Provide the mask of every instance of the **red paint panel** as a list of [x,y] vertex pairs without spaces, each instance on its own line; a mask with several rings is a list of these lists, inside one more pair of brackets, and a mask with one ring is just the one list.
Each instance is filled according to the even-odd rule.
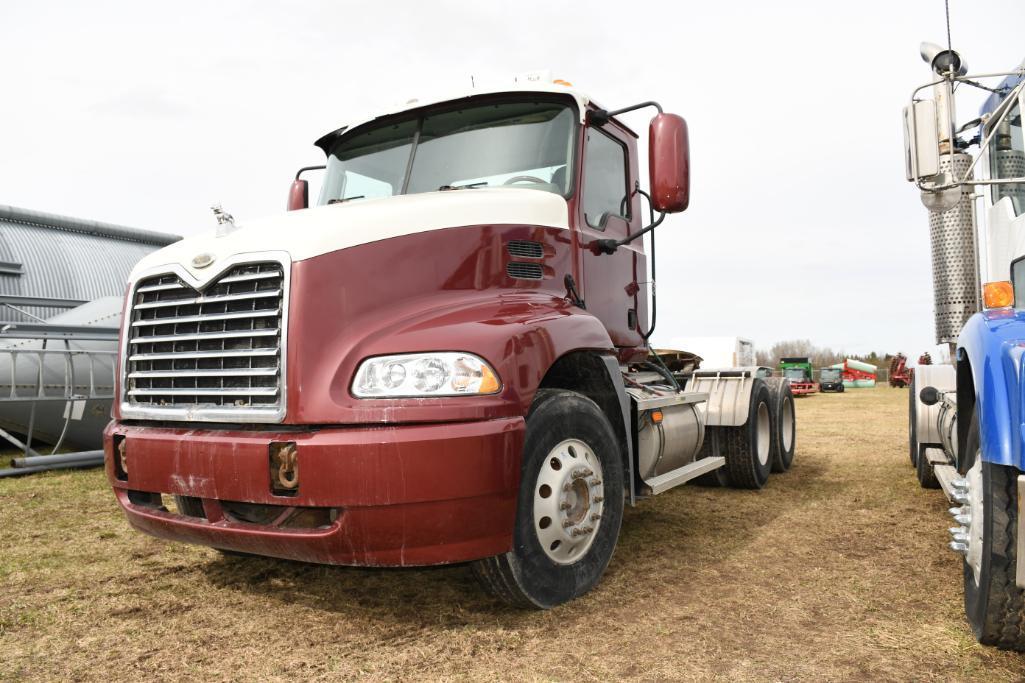
[[[469,560],[504,552],[510,548],[519,479],[524,424],[521,418],[468,423],[355,429],[332,429],[274,432],[164,429],[111,424],[105,435],[109,479],[130,522],[141,530],[165,538],[297,560],[343,564],[428,564]],[[327,530],[288,530],[224,521],[213,522],[170,514],[129,503],[125,490],[192,496],[205,499],[299,506],[343,508],[339,520]],[[278,497],[270,493],[268,448],[271,441],[293,441],[297,443],[300,485],[296,497]],[[125,435],[129,463],[128,482],[115,479],[110,459],[114,434]]]
[[[390,239],[323,255],[293,264],[290,304],[288,424],[357,424],[478,420],[525,415],[541,378],[558,357],[576,349],[593,349],[612,353],[614,347],[600,319],[568,303],[563,278],[572,268],[570,231],[526,226],[477,226],[442,230]],[[481,356],[495,368],[504,385],[501,393],[492,396],[419,399],[354,399],[349,391],[358,363],[371,356],[433,350],[467,351]],[[551,255],[542,260],[554,275],[544,280],[514,280],[505,273],[510,258],[505,245],[512,239],[541,242]]]

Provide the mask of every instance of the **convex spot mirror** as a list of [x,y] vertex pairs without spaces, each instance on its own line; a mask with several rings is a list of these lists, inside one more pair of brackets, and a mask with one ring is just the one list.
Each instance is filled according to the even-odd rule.
[[664,113],[660,113],[651,120],[649,127],[649,175],[652,207],[659,213],[675,213],[684,211],[689,206],[690,174],[688,128],[685,120],[679,115]]

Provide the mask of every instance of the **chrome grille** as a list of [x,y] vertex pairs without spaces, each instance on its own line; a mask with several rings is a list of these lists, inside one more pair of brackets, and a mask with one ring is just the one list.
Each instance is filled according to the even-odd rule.
[[262,262],[234,266],[199,291],[185,283],[178,275],[169,273],[140,280],[135,290],[127,336],[123,411],[130,417],[133,407],[142,410],[147,417],[152,409],[168,419],[211,419],[246,413],[283,414],[283,375],[282,354],[286,279],[281,262]]

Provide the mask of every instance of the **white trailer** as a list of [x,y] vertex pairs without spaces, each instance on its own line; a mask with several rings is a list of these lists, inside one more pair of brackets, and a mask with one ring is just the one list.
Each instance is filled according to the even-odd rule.
[[750,339],[737,336],[705,336],[703,337],[677,337],[672,339],[666,347],[694,353],[702,358],[701,369],[707,369],[746,367],[756,365],[754,342]]

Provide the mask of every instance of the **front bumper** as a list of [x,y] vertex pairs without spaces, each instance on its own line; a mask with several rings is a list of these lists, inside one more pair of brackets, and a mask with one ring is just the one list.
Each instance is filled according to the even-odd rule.
[[[422,425],[332,428],[272,431],[193,429],[142,426],[112,421],[104,433],[106,474],[128,519],[135,528],[158,537],[253,554],[318,563],[371,566],[396,566],[442,564],[482,558],[509,551],[512,543],[524,430],[522,417],[470,422]],[[295,496],[278,496],[271,491],[270,454],[271,443],[295,442],[300,482]],[[161,503],[161,496],[187,496],[203,511],[197,515],[168,511]],[[232,512],[242,508],[275,512],[279,506],[282,514],[273,521],[256,523]],[[290,516],[289,510],[314,513],[317,525],[297,526],[280,522]],[[124,443],[128,468],[126,475],[115,465],[115,441]]]

